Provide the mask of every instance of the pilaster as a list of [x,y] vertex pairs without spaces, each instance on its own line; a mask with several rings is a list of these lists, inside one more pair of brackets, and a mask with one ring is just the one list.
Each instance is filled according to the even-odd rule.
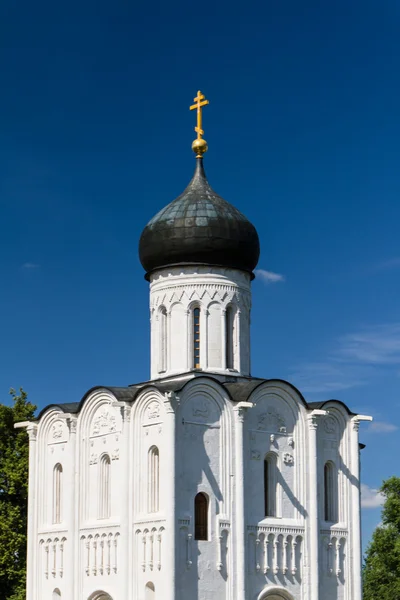
[[26,592],[27,600],[35,600],[35,593],[37,582],[37,554],[36,550],[37,544],[37,508],[36,497],[37,467],[38,463],[37,456],[37,433],[38,425],[30,422],[27,426],[27,431],[29,438],[29,465],[28,498],[28,524],[27,533],[28,537],[27,556],[27,579]]
[[308,417],[308,454],[309,476],[309,564],[310,600],[318,600],[319,596],[319,529],[318,506],[318,479],[317,446],[317,437],[318,417],[327,413],[323,410],[314,410]]
[[352,548],[352,571],[353,587],[352,600],[361,600],[362,596],[362,590],[361,573],[362,569],[361,550],[361,530],[360,526],[361,522],[360,511],[360,472],[359,449],[359,428],[360,422],[358,418],[354,417],[351,423],[351,429],[350,433],[351,439],[350,444],[352,477],[351,480],[351,519],[353,524],[351,544]]
[[176,537],[177,533],[176,520],[176,411],[179,400],[178,396],[173,392],[166,392],[164,396],[164,404],[166,412],[166,416],[165,431],[167,436],[167,442],[166,455],[168,462],[168,475],[164,480],[164,498],[165,506],[166,528],[165,534],[167,548],[165,564],[165,587],[162,592],[163,600],[175,600],[176,588],[175,578],[176,572]]
[[236,466],[235,473],[235,497],[236,541],[236,596],[237,600],[243,600],[247,598],[246,589],[246,532],[245,491],[244,446],[244,425],[247,409],[254,405],[248,402],[240,402],[234,407],[235,423],[235,462]]

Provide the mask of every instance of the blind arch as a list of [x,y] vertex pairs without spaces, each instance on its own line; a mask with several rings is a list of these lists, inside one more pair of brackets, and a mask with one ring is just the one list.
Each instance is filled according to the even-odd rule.
[[148,512],[152,513],[159,511],[159,450],[156,446],[152,446],[149,450],[148,455]]
[[226,356],[226,369],[234,369],[234,328],[235,314],[233,306],[227,306],[225,314],[225,338],[226,346],[225,350]]
[[52,520],[53,524],[61,523],[62,519],[62,506],[63,484],[63,468],[61,464],[57,463],[53,470],[53,509]]
[[158,369],[159,373],[164,373],[167,369],[167,313],[166,309],[163,305],[159,310],[158,316],[159,326],[159,360]]
[[108,454],[103,454],[100,460],[99,487],[99,518],[104,519],[109,518],[111,514],[111,462],[110,458]]

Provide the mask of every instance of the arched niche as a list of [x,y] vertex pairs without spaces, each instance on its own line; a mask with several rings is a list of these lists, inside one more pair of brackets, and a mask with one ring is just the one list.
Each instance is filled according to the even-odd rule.
[[153,583],[152,582],[148,582],[145,587],[145,600],[155,600],[155,587]]
[[96,592],[90,596],[88,600],[113,600],[111,596],[108,594],[104,592],[100,591],[101,592]]
[[281,588],[273,587],[274,588],[269,587],[269,588],[262,590],[257,599],[258,600],[293,600],[293,596],[285,590]]

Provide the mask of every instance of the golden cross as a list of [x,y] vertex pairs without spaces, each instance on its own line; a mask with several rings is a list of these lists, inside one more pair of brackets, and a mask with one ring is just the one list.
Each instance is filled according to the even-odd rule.
[[194,99],[195,104],[190,106],[190,110],[197,109],[197,125],[194,130],[197,132],[197,138],[199,141],[204,133],[202,129],[202,107],[210,103],[205,97],[199,90],[196,97]]

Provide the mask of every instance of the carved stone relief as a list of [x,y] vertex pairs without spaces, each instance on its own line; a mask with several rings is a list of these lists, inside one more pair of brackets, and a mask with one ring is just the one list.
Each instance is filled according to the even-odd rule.
[[337,429],[337,423],[335,418],[331,416],[328,416],[323,419],[323,424],[325,432],[329,434],[333,434],[336,433]]
[[259,460],[261,459],[261,455],[260,451],[256,450],[252,450],[251,453],[251,459],[254,460]]
[[194,417],[205,419],[209,418],[209,404],[207,400],[203,399],[199,402],[193,408],[192,413]]
[[272,431],[276,433],[286,433],[286,426],[284,418],[277,412],[275,408],[269,407],[266,412],[264,412],[258,415],[257,430]]
[[52,444],[64,442],[68,441],[69,434],[67,425],[64,421],[58,420],[52,424],[49,437],[49,443]]
[[283,462],[288,465],[293,465],[294,463],[294,458],[292,454],[288,453],[284,453],[283,456]]
[[91,436],[97,436],[111,433],[115,433],[117,430],[117,421],[115,413],[112,409],[107,406],[105,406],[97,413],[93,421],[91,432]]
[[160,418],[160,413],[161,409],[160,404],[158,401],[152,401],[148,406],[146,410],[146,420],[151,421],[156,420]]

